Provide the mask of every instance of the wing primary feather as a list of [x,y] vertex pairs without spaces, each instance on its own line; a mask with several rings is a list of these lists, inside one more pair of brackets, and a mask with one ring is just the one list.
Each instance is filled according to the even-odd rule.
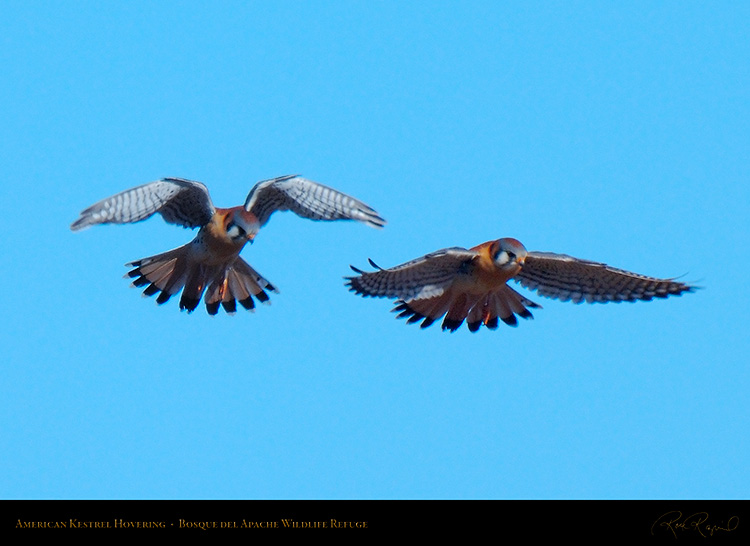
[[386,221],[371,207],[355,198],[323,185],[295,175],[285,176],[259,182],[252,188],[245,201],[245,209],[256,216],[261,226],[265,225],[274,212],[290,210],[299,216],[313,220],[356,220],[374,227],[383,227]]
[[207,189],[202,183],[178,178],[165,178],[124,191],[102,200],[82,211],[77,219],[69,227],[75,232],[94,225],[110,223],[121,224],[138,222],[160,213],[166,222],[190,228],[199,227],[209,222],[215,211]]

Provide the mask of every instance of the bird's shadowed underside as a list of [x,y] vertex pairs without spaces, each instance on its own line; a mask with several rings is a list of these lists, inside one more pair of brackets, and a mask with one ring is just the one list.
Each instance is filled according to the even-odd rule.
[[238,301],[245,309],[254,309],[256,300],[266,303],[269,299],[266,290],[277,291],[272,285],[239,256],[246,244],[253,241],[260,230],[277,211],[291,211],[300,217],[318,221],[353,220],[375,228],[382,228],[386,221],[373,209],[358,199],[331,188],[296,175],[287,175],[258,182],[253,186],[243,205],[226,208],[214,207],[205,184],[181,178],[164,178],[124,191],[102,200],[83,210],[70,228],[76,232],[98,224],[124,224],[140,222],[159,213],[166,222],[189,228],[199,228],[197,235],[190,243],[179,248],[127,264],[135,268],[127,274],[135,287],[144,287],[145,296],[158,295],[156,302],[163,304],[181,291],[180,308],[192,313],[203,297],[209,314],[216,315],[222,306],[228,313],[235,313]]
[[595,303],[649,301],[694,291],[695,287],[670,279],[659,279],[619,269],[600,263],[547,252],[528,252],[519,241],[507,237],[467,249],[454,247],[434,252],[389,269],[383,269],[370,260],[375,271],[367,272],[352,266],[355,276],[345,278],[350,291],[362,296],[394,298],[397,302],[394,311],[409,324],[420,322],[424,329],[443,317],[442,330],[456,331],[465,321],[470,331],[475,332],[483,325],[490,329],[497,329],[500,320],[513,327],[518,324],[517,317],[533,319],[530,309],[541,307],[506,285],[510,279],[543,296],[564,301]]
[[237,302],[247,310],[253,310],[255,306],[254,298],[261,302],[267,302],[269,297],[265,290],[277,292],[276,288],[272,285],[239,256],[230,261],[214,264],[190,260],[189,244],[161,254],[135,261],[126,265],[134,268],[126,276],[133,279],[132,285],[136,287],[146,287],[143,293],[146,297],[158,294],[157,304],[164,304],[174,295],[182,291],[179,305],[181,310],[194,311],[203,296],[208,313],[212,315],[217,314],[220,306],[229,314],[236,312]]

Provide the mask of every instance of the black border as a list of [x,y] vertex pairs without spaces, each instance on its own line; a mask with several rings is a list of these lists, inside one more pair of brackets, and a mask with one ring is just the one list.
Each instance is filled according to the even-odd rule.
[[79,539],[92,534],[100,539],[106,534],[188,534],[249,539],[261,535],[267,539],[293,535],[298,538],[320,535],[329,539],[337,537],[395,536],[443,537],[447,533],[464,537],[492,537],[500,540],[537,539],[561,540],[578,539],[606,541],[620,540],[655,541],[678,544],[694,540],[707,544],[737,542],[750,543],[750,502],[706,500],[596,501],[497,500],[489,501],[388,500],[320,501],[289,500],[221,501],[96,501],[0,500],[0,533],[27,536],[61,534]]

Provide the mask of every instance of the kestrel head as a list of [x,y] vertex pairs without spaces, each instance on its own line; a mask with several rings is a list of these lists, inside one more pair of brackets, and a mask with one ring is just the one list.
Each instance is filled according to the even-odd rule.
[[260,229],[260,225],[255,215],[247,211],[242,207],[236,207],[229,212],[224,220],[225,224],[224,227],[229,238],[236,243],[244,243],[248,241],[252,241]]
[[491,250],[493,259],[496,265],[502,269],[513,269],[522,267],[527,255],[527,250],[518,240],[511,238],[501,238],[493,243]]

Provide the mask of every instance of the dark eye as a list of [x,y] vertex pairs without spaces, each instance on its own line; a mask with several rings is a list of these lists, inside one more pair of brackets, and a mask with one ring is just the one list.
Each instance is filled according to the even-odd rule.
[[227,233],[231,238],[246,237],[246,231],[240,226],[233,223],[229,223],[227,227]]

